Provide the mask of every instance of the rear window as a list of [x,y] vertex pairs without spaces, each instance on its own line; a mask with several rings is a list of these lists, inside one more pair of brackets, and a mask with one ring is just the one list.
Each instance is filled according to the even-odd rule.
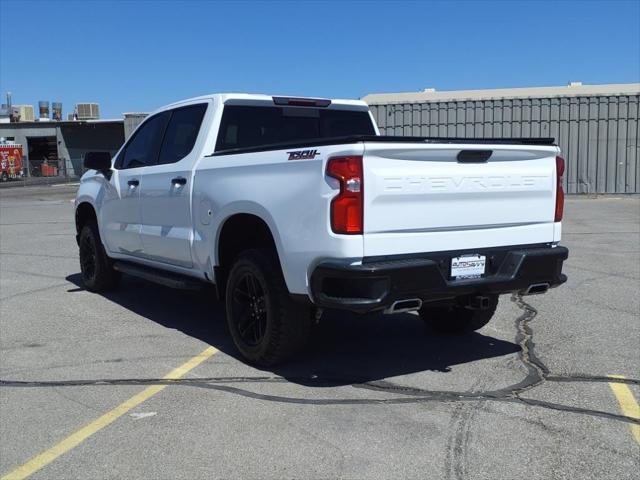
[[375,131],[368,112],[363,111],[337,110],[303,107],[279,107],[237,106],[231,105],[224,108],[221,124],[216,146],[216,151],[232,149],[258,147],[273,144],[289,142],[310,141],[329,138],[356,135],[375,135]]

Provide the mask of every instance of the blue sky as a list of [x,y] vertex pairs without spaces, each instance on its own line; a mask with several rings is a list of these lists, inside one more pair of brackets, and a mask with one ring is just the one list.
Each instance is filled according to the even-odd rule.
[[378,92],[415,91],[431,87],[439,90],[556,85],[578,80],[586,84],[640,82],[640,1],[517,2],[499,1],[478,2],[323,2],[103,1],[39,2],[0,0],[0,92],[12,91],[14,102],[36,104],[38,100],[63,101],[65,118],[76,102],[95,101],[100,103],[103,117],[115,118],[127,111],[148,111],[175,100],[207,93],[225,91],[354,98]]

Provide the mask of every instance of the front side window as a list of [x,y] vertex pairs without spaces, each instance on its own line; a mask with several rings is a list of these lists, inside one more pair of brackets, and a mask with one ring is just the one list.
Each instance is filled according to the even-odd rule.
[[134,136],[125,148],[121,164],[119,168],[124,169],[154,165],[157,161],[161,143],[169,114],[169,112],[163,112],[150,118],[135,132]]
[[159,158],[159,164],[168,164],[177,162],[188,155],[192,150],[195,144],[202,122],[207,106],[206,104],[198,104],[177,109],[172,112],[164,137]]

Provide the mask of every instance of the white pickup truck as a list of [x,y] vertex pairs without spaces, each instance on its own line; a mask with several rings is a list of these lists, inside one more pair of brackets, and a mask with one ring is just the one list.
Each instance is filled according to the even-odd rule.
[[273,366],[301,349],[324,308],[341,309],[359,313],[416,311],[433,329],[462,332],[480,329],[492,318],[500,294],[515,292],[526,294],[542,293],[567,281],[561,270],[569,250],[559,245],[564,197],[562,189],[563,161],[552,139],[470,139],[381,137],[366,104],[360,101],[281,97],[241,94],[213,94],[168,105],[149,115],[112,159],[106,152],[89,152],[75,204],[75,216],[82,274],[87,290],[99,292],[115,288],[122,272],[176,288],[197,288],[210,283],[225,302],[228,327],[238,349],[249,362]]

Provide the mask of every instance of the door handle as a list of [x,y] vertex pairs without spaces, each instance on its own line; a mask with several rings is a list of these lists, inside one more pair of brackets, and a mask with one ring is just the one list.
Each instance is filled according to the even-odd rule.
[[172,185],[178,186],[177,185],[183,186],[187,183],[187,179],[182,177],[176,177],[171,180]]
[[127,182],[130,187],[135,187],[139,186],[139,180],[135,179],[132,179]]

